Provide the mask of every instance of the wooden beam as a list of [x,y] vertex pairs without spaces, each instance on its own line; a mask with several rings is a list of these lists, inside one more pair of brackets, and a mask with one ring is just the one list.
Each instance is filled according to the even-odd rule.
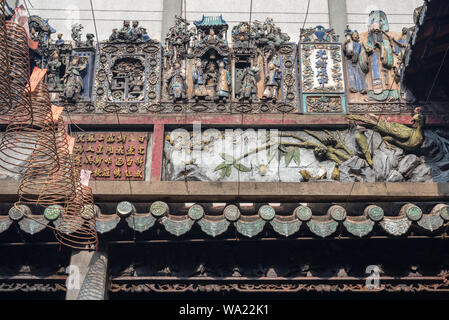
[[[375,183],[311,182],[306,183],[276,182],[201,182],[194,181],[180,182],[158,181],[154,182],[130,181],[90,181],[94,193],[95,201],[116,202],[126,200],[148,202],[159,200],[170,202],[264,202],[350,202],[365,201],[369,202],[390,201],[449,201],[449,183],[414,183],[410,182],[398,183],[387,183],[379,182]],[[0,202],[17,201],[18,181],[5,181],[0,186]]]

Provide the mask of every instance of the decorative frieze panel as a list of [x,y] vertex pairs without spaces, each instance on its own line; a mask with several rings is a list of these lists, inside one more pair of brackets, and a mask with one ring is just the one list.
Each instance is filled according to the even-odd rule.
[[332,181],[349,182],[353,181],[376,182],[445,182],[449,181],[448,158],[445,150],[449,147],[449,140],[438,131],[422,129],[422,115],[415,113],[413,127],[386,121],[375,117],[365,117],[357,115],[346,116],[351,122],[349,129],[338,130],[324,129],[286,131],[274,129],[208,129],[204,131],[188,131],[180,128],[166,133],[164,152],[163,179],[170,181],[247,181],[270,182],[274,181],[291,182]]
[[96,106],[95,111],[100,113],[105,112],[122,112],[128,110],[131,112],[139,112],[144,113],[147,106],[151,105],[160,99],[161,55],[161,47],[158,41],[149,40],[145,42],[129,42],[125,41],[109,42],[104,42],[99,44],[97,64],[96,67],[96,78],[93,96]]
[[263,21],[241,22],[231,29],[232,44],[227,42],[228,25],[223,16],[205,16],[191,25],[181,17],[176,17],[175,24],[169,29],[163,47],[158,41],[150,39],[145,28],[139,26],[139,21],[124,21],[123,26],[113,30],[108,40],[94,44],[94,34],[82,35],[83,25],[73,24],[71,41],[63,40],[59,33],[57,40],[51,40],[51,34],[56,32],[45,19],[34,16],[30,19],[31,37],[39,42],[39,48],[31,54],[32,63],[48,69],[48,86],[53,102],[64,105],[67,111],[79,113],[290,113],[323,114],[366,113],[406,113],[414,109],[407,106],[415,103],[413,95],[403,86],[402,81],[409,44],[413,37],[413,28],[404,28],[401,33],[390,32],[387,15],[381,11],[372,11],[367,18],[368,32],[351,30],[349,25],[344,31],[345,37],[341,42],[335,31],[321,26],[300,30],[299,44],[289,42],[291,38],[273,23],[273,19],[267,18]]
[[315,28],[307,29],[301,29],[299,48],[299,52],[301,79],[301,85],[303,112],[308,113],[346,113],[345,83],[343,63],[342,58],[342,46],[338,42],[338,38],[332,29],[326,29],[320,25]]

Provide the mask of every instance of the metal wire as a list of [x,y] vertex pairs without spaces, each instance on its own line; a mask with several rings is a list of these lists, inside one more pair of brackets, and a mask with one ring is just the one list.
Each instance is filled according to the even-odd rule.
[[75,199],[67,204],[64,214],[60,219],[60,223],[55,233],[56,238],[62,245],[70,247],[74,249],[83,250],[96,248],[98,242],[98,238],[96,230],[96,222],[92,190],[90,187],[82,185],[79,178],[80,176],[80,170],[78,167],[74,172],[73,176],[76,187],[76,194]]
[[[75,197],[75,185],[73,179],[73,171],[72,160],[68,151],[67,133],[61,116],[56,123],[56,140],[58,168],[56,172],[49,174],[45,169],[45,165],[53,165],[44,163],[37,164],[36,159],[42,159],[42,150],[37,148],[30,159],[29,164],[24,174],[18,190],[19,198],[22,204],[34,204],[39,206],[46,207],[53,205],[59,205],[63,206],[67,203],[72,201]],[[45,154],[46,160],[54,161],[54,159],[50,159]]]
[[12,106],[11,95],[11,91],[9,78],[10,72],[10,65],[8,49],[8,40],[7,34],[6,21],[5,0],[0,0],[0,65],[0,115],[3,115],[9,112]]
[[[8,119],[9,124],[0,142],[0,168],[15,173],[22,173],[26,168],[28,164],[27,160],[35,150],[36,144],[45,145],[48,150],[46,153],[51,157],[56,157],[56,149],[54,145],[54,132],[46,130],[46,134],[42,134],[43,129],[51,116],[51,106],[49,94],[41,80],[32,97],[30,83],[29,51],[26,34],[24,28],[15,23],[8,22],[4,25],[6,30],[0,30],[0,34],[6,34],[6,51],[1,48],[2,53],[6,60],[1,64],[0,79],[0,86],[6,90],[1,101],[1,115],[7,112],[11,113]],[[56,171],[58,167],[48,168],[52,172]],[[0,46],[5,44],[0,42]]]
[[31,123],[32,118],[31,105],[31,90],[29,82],[30,75],[29,56],[29,51],[26,33],[23,27],[15,23],[9,22],[4,23],[6,27],[7,63],[7,70],[1,73],[3,77],[0,80],[8,82],[8,86],[10,94],[11,103],[9,110],[10,110],[20,116],[23,122]]
[[55,132],[55,126],[52,119],[51,104],[47,87],[44,81],[40,81],[32,95],[32,101],[33,115],[32,120],[28,119],[25,122],[21,115],[22,107],[17,107],[12,118],[0,143],[0,167],[11,172],[21,174],[26,172],[28,178],[37,177],[40,179],[56,172],[59,168],[59,162],[57,151]]

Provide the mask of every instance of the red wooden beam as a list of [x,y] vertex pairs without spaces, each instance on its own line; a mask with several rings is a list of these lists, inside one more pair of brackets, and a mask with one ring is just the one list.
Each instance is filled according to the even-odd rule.
[[163,148],[165,139],[164,138],[164,124],[156,123],[158,124],[154,124],[153,135],[152,155],[151,172],[150,181],[161,181],[162,164],[163,154]]
[[[119,115],[120,125],[147,125],[151,126],[162,125],[188,125],[193,123],[199,121],[204,125],[243,126],[247,125],[254,126],[295,126],[299,125],[316,126],[324,126],[347,125],[349,122],[344,115],[322,114],[309,115],[297,114],[230,114],[191,114],[187,115],[173,114],[160,114],[156,115],[152,114],[134,115],[123,114]],[[103,114],[72,114],[70,118],[65,118],[67,123],[71,121],[78,125],[85,125],[98,126],[98,124],[107,125],[117,125],[117,115]],[[449,115],[441,115],[437,116],[429,115],[426,118],[426,125],[449,125]],[[382,118],[389,121],[406,124],[411,124],[412,116],[407,114],[402,114],[398,115],[383,115]]]

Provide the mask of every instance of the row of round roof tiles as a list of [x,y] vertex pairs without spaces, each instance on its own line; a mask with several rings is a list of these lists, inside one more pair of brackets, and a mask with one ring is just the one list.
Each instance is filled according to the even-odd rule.
[[[127,201],[117,204],[116,214],[108,215],[101,214],[99,207],[95,205],[97,232],[103,234],[114,230],[121,220],[125,220],[129,227],[138,232],[145,232],[155,225],[157,221],[170,233],[176,236],[185,235],[195,223],[199,225],[202,231],[210,236],[215,237],[227,231],[232,223],[238,232],[247,237],[253,237],[261,233],[266,224],[270,224],[274,231],[283,236],[288,237],[298,232],[302,224],[306,225],[313,234],[325,238],[336,232],[338,226],[342,224],[349,233],[357,237],[364,237],[371,233],[376,223],[388,234],[395,236],[401,236],[408,232],[413,223],[417,224],[421,229],[432,232],[439,229],[449,221],[449,205],[440,203],[434,206],[430,213],[426,214],[415,204],[409,203],[402,206],[397,216],[385,216],[383,209],[375,204],[366,206],[362,215],[358,216],[348,216],[343,206],[335,205],[330,206],[325,215],[314,215],[309,207],[302,205],[295,208],[291,215],[277,215],[273,206],[267,205],[261,206],[256,214],[250,215],[241,215],[239,207],[233,204],[227,205],[221,215],[207,215],[202,205],[195,204],[190,207],[186,215],[172,215],[168,204],[161,201],[152,202],[148,213],[137,213],[134,205]],[[18,223],[21,229],[30,234],[34,234],[43,230],[49,222],[57,229],[63,208],[58,206],[53,206],[46,208],[43,215],[32,215],[30,207],[22,205],[10,208],[8,216],[0,216],[0,233],[6,231],[14,222]],[[91,216],[81,215],[86,220],[95,218]]]

